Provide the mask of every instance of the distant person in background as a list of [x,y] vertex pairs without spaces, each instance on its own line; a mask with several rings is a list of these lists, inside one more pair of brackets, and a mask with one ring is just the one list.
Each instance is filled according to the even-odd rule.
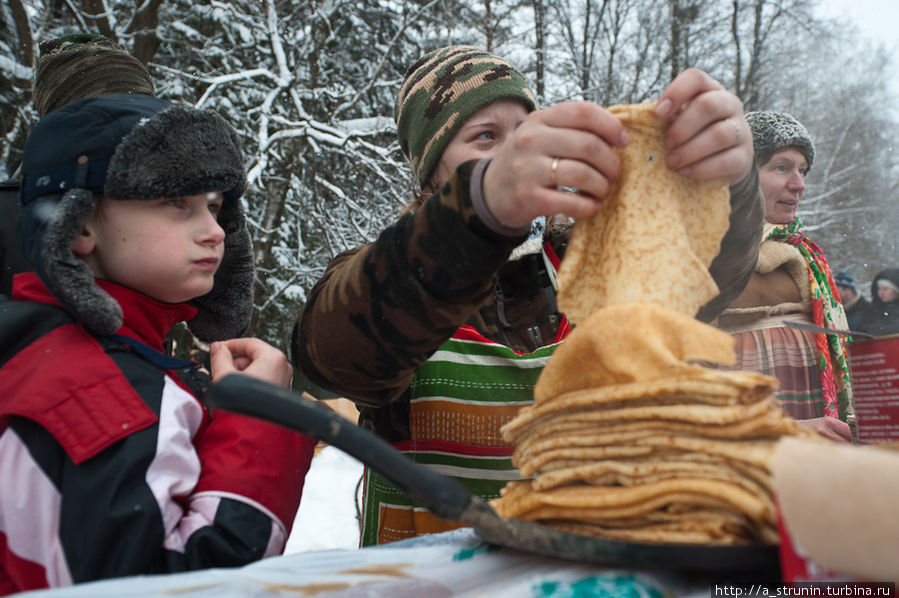
[[[33,101],[35,109],[40,117],[62,106],[78,99],[124,93],[154,96],[154,87],[149,72],[143,64],[109,39],[101,35],[86,33],[73,33],[40,43],[40,54],[33,85]],[[19,251],[16,240],[16,224],[18,217],[19,180],[13,178],[0,183],[0,295],[10,296],[14,274],[31,271],[32,267]]]
[[870,307],[863,313],[859,321],[858,330],[877,336],[881,336],[899,333],[899,268],[891,268],[883,270],[877,274],[872,283],[872,298]]
[[786,326],[784,320],[794,320],[834,329],[846,329],[847,322],[827,260],[822,250],[806,236],[797,210],[805,190],[805,178],[814,160],[814,145],[805,127],[788,113],[753,112],[746,115],[752,134],[761,190],[765,204],[765,223],[755,270],[745,290],[719,317],[718,326],[735,337],[736,365],[727,369],[755,371],[778,378],[780,386],[776,394],[781,405],[789,415],[804,425],[833,440],[851,441],[850,429],[846,421],[852,409],[850,384],[844,348],[844,337],[807,332]]
[[853,276],[845,271],[840,271],[834,278],[846,315],[849,329],[854,331],[858,330],[858,326],[861,315],[869,308],[870,302],[862,296],[858,290],[856,282]]

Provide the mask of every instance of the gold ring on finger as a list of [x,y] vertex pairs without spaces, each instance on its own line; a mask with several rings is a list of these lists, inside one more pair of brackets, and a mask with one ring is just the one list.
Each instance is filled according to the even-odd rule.
[[739,126],[733,118],[727,118],[726,120],[732,124],[735,130],[735,141],[738,145],[741,140],[741,131]]

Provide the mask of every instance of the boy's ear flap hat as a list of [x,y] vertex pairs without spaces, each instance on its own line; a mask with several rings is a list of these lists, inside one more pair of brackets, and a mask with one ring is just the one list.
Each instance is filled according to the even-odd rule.
[[499,99],[516,99],[521,101],[529,112],[536,108],[536,101],[524,76],[508,62],[479,48],[470,46],[449,46],[430,52],[411,65],[406,72],[395,106],[395,119],[402,151],[410,159],[414,173],[421,184],[426,183],[437,164],[445,148],[465,121],[481,108]]
[[97,336],[113,335],[122,325],[121,306],[96,284],[90,268],[70,249],[103,195],[117,200],[154,199],[187,196],[220,191],[226,199],[217,218],[226,234],[223,260],[215,276],[213,290],[191,302],[199,312],[187,325],[203,341],[222,340],[242,335],[248,325],[252,309],[253,259],[252,246],[239,199],[245,189],[246,179],[238,137],[234,129],[214,113],[174,105],[152,97],[139,95],[113,95],[76,101],[51,112],[36,124],[26,142],[22,167],[21,208],[17,235],[24,254],[53,295],[88,329]]
[[766,163],[776,151],[793,146],[802,153],[808,162],[809,170],[814,160],[815,150],[811,137],[807,130],[799,121],[789,114],[768,111],[749,112],[744,116],[750,127],[753,137],[755,156],[759,165]]
[[33,102],[40,117],[74,100],[113,94],[133,94],[154,95],[154,86],[148,70],[141,61],[129,54],[112,40],[101,35],[88,33],[73,33],[42,42],[33,85]]

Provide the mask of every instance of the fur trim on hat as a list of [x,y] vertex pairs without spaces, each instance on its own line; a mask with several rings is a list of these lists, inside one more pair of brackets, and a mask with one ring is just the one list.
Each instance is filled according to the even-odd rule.
[[214,279],[213,289],[208,293],[191,301],[199,310],[196,316],[188,322],[189,329],[198,338],[205,341],[225,340],[243,335],[249,325],[253,309],[254,257],[251,239],[239,201],[235,200],[222,210],[219,215],[219,223],[225,231],[225,246],[222,261]]
[[139,122],[121,141],[110,160],[103,194],[116,199],[146,199],[190,196],[212,191],[226,191],[237,197],[244,193],[246,181],[237,133],[217,114],[179,106],[173,106],[148,119]]
[[[71,248],[89,218],[96,210],[97,198],[93,193],[84,189],[71,189],[61,196],[44,196],[24,207],[19,222],[18,238],[32,245],[32,251],[38,251],[41,259],[32,261],[36,271],[51,292],[65,309],[80,323],[97,336],[113,335],[122,325],[123,317],[120,305],[94,282],[94,275],[86,263],[75,255]],[[28,251],[23,245],[23,251],[29,256]]]
[[750,112],[745,115],[746,120],[750,127],[753,137],[755,155],[759,165],[764,164],[778,151],[790,147],[795,147],[804,155],[810,168],[814,160],[815,152],[814,145],[808,132],[804,126],[792,116],[786,113],[766,112]]
[[890,289],[899,294],[899,286],[891,281],[885,278],[881,278],[876,281],[877,286]]

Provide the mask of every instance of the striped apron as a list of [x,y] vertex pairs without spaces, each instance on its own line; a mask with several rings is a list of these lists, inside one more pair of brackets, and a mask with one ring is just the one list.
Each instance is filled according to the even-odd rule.
[[[470,326],[462,326],[417,372],[410,386],[410,440],[392,445],[415,462],[441,474],[454,478],[471,492],[487,500],[495,499],[508,481],[522,479],[511,461],[513,447],[502,440],[501,427],[515,416],[521,407],[533,402],[533,388],[543,368],[557,346],[571,329],[564,317],[553,342],[528,354],[519,353],[504,345],[487,339]],[[464,526],[463,522],[449,522],[432,515],[427,509],[414,505],[409,497],[367,467],[364,474],[361,545],[383,544],[423,534],[439,532]],[[560,262],[548,244],[544,244],[544,257],[552,280]]]

